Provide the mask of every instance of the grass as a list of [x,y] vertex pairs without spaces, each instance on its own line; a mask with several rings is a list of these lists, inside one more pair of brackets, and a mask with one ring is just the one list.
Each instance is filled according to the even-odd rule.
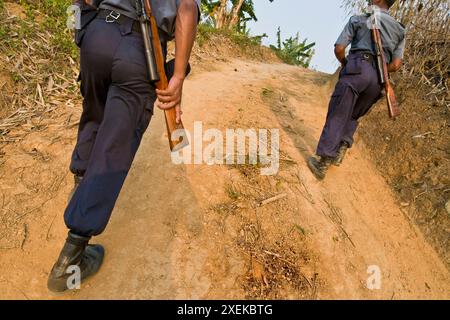
[[73,36],[71,31],[67,30],[66,24],[67,16],[67,8],[72,4],[72,0],[45,0],[43,1],[34,2],[28,1],[21,1],[27,10],[27,16],[34,21],[37,22],[34,10],[37,10],[46,14],[40,26],[41,31],[47,30],[53,35],[51,44],[64,54],[70,54],[73,59],[78,59],[78,49],[73,40]]
[[[73,41],[72,32],[66,29],[66,21],[67,17],[66,10],[72,4],[71,0],[54,0],[32,1],[22,0],[18,2],[23,8],[27,16],[26,20],[20,20],[13,23],[4,23],[0,24],[0,41],[1,47],[0,51],[7,54],[21,49],[22,43],[22,39],[28,39],[34,37],[36,31],[44,32],[48,32],[52,35],[49,40],[51,45],[55,48],[58,53],[53,59],[57,59],[68,54],[75,60],[78,58],[78,50]],[[0,15],[5,16],[5,0],[0,0]]]
[[200,46],[202,46],[209,41],[215,36],[222,36],[231,40],[235,44],[240,47],[244,48],[253,47],[261,47],[261,37],[257,36],[258,37],[252,37],[245,34],[239,33],[235,31],[226,29],[217,29],[209,25],[205,24],[200,24],[198,28],[197,37],[197,41]]
[[305,229],[297,224],[294,225],[294,226],[297,232],[302,235],[306,235],[306,233]]
[[[71,0],[54,0],[32,1],[23,0],[19,1],[26,15],[26,19],[22,20],[18,19],[10,20],[6,19],[5,0],[0,0],[0,18],[2,22],[0,25],[0,53],[6,57],[13,57],[24,52],[29,52],[26,42],[37,40],[33,46],[36,52],[41,52],[43,58],[48,58],[52,61],[45,71],[57,70],[59,71],[67,65],[67,56],[70,56],[75,62],[78,58],[78,49],[73,40],[72,32],[66,29],[66,10],[71,4]],[[47,42],[42,40],[42,35],[44,35]]]
[[230,184],[226,186],[226,192],[228,196],[231,200],[238,200],[242,196],[241,192],[240,192],[231,184]]
[[56,101],[61,101],[77,95],[78,85],[75,81],[77,74],[77,67],[73,65],[72,61],[78,61],[79,56],[78,49],[73,40],[72,32],[66,29],[66,10],[72,4],[71,0],[43,0],[39,1],[25,0],[15,1],[16,5],[20,5],[20,18],[8,14],[7,8],[12,8],[12,2],[0,0],[0,68],[3,76],[8,75],[14,84],[13,90],[6,88],[7,92],[0,98],[0,106],[6,115],[14,116],[6,122],[0,121],[0,136],[8,134],[12,128],[19,126],[32,118],[38,117],[42,118],[43,114],[55,110]]

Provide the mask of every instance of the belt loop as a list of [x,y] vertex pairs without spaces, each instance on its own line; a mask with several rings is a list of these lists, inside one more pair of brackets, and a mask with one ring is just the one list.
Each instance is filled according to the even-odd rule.
[[120,25],[120,31],[122,36],[128,35],[128,34],[132,33],[133,28],[134,20],[130,19],[126,19],[124,23]]

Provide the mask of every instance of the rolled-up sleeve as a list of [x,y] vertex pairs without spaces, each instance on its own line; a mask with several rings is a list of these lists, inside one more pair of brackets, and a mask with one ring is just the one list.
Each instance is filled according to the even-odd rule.
[[341,45],[345,47],[347,47],[352,41],[355,35],[355,32],[353,22],[351,17],[349,21],[347,24],[337,40],[335,44],[335,46],[337,45]]
[[[192,0],[196,3],[198,10],[199,15],[198,16],[198,22],[200,21],[201,9],[201,0]],[[177,0],[176,2],[177,4],[177,8],[180,5],[181,1],[182,0]]]
[[[182,0],[157,0],[160,2],[154,2],[156,3],[154,7],[155,15],[157,23],[159,28],[164,34],[164,40],[172,40],[174,36],[175,32],[175,26],[178,10]],[[192,0],[197,6],[200,13],[200,0]]]
[[200,22],[201,16],[201,0],[195,0],[196,3],[198,8],[198,22]]
[[404,58],[404,54],[406,43],[406,41],[405,36],[402,41],[401,40],[395,49],[393,53],[393,59],[402,59]]

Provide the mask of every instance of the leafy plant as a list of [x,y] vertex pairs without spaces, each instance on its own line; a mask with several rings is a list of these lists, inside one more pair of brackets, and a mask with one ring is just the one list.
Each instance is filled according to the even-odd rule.
[[[257,21],[253,0],[202,0],[201,5],[203,20],[206,23],[220,29],[232,29],[241,32],[245,32],[247,29],[247,22],[252,21]],[[268,1],[273,2],[273,0]]]
[[270,48],[275,51],[279,58],[285,62],[289,64],[301,66],[307,68],[309,67],[312,58],[315,52],[314,47],[316,43],[307,43],[307,39],[301,40],[298,32],[295,36],[282,41],[281,34],[281,29],[279,26],[277,34],[277,46],[271,45]]

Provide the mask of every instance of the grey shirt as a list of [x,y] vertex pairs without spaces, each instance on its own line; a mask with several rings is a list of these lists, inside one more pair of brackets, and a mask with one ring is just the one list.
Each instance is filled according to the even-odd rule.
[[[351,51],[367,51],[375,53],[371,31],[368,23],[371,18],[367,15],[352,16],[336,42],[336,45],[342,45],[346,47],[351,43]],[[393,59],[398,58],[402,59],[404,54],[405,46],[405,28],[389,14],[387,10],[379,9],[381,10],[379,22],[384,50],[388,63],[392,62]]]
[[[175,23],[177,14],[177,10],[181,0],[150,0],[152,8],[157,24],[165,39],[165,40],[169,40],[173,39],[175,31]],[[137,15],[135,7],[135,0],[103,0],[99,7],[101,9],[113,10],[131,18],[137,19]],[[200,10],[200,0],[193,0],[196,2]]]

